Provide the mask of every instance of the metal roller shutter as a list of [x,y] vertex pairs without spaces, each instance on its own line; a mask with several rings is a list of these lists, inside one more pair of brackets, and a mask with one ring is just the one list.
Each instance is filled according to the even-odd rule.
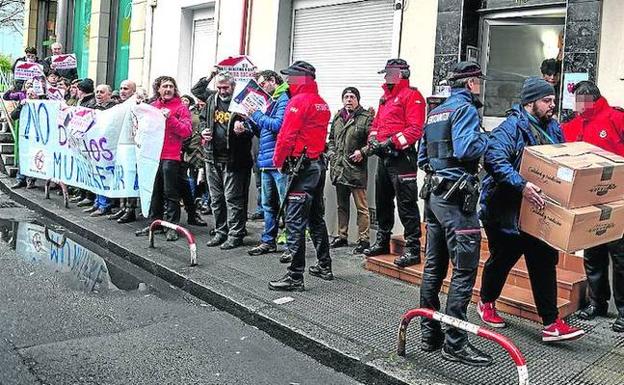
[[214,65],[215,35],[216,34],[215,27],[214,18],[209,18],[207,19],[199,19],[194,21],[193,30],[192,68],[192,75],[191,84],[195,84],[200,78],[208,75]]
[[305,8],[301,8],[305,2],[299,0],[294,3],[294,20],[292,52],[292,60],[306,60],[315,66],[321,95],[329,104],[333,113],[342,107],[341,92],[347,86],[356,86],[361,92],[361,104],[366,108],[370,106],[377,107],[382,91],[380,87],[384,76],[377,74],[391,55],[393,28],[393,0],[371,0]]

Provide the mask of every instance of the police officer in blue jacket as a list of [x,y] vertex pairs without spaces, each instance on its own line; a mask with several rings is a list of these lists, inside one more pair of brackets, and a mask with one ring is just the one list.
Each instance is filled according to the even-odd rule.
[[[480,252],[481,232],[476,207],[479,195],[477,174],[480,160],[487,147],[487,135],[481,131],[478,110],[482,105],[476,96],[480,93],[482,74],[480,66],[473,62],[458,62],[448,80],[451,86],[451,96],[442,104],[429,113],[419,151],[418,166],[427,173],[421,196],[425,203],[424,212],[427,228],[426,259],[421,289],[420,307],[440,310],[440,303],[438,295],[447,272],[449,259],[453,266],[452,275],[445,313],[461,320],[466,320],[466,313],[475,282]],[[439,322],[423,318],[421,350],[432,351],[442,348],[442,357],[448,360],[474,366],[486,366],[491,364],[492,358],[469,344],[466,332],[452,327],[447,328],[445,339]]]

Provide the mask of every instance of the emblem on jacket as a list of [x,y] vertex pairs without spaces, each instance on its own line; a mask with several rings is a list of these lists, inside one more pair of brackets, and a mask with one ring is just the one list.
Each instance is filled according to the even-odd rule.
[[604,129],[599,132],[599,137],[603,139],[605,139],[607,136],[607,131]]

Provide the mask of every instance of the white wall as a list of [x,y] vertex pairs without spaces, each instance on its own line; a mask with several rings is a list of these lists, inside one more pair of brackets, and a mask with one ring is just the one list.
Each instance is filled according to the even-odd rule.
[[622,22],[624,19],[624,1],[620,0],[603,0],[602,25],[597,81],[602,94],[604,95],[611,105],[624,107],[624,64],[624,25]]

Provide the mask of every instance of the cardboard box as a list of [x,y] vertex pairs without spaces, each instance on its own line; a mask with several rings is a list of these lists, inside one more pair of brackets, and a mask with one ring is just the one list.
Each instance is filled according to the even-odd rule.
[[624,199],[624,158],[593,145],[583,142],[572,142],[563,144],[526,147],[523,154],[520,170],[520,174],[527,180],[539,186],[545,194],[563,206],[569,208],[574,208],[597,204],[607,203]]
[[520,215],[520,229],[544,241],[557,249],[570,253],[622,238],[624,234],[624,200],[605,204],[572,209],[568,209],[547,198],[545,208],[541,210],[537,209],[527,200],[523,198]]

